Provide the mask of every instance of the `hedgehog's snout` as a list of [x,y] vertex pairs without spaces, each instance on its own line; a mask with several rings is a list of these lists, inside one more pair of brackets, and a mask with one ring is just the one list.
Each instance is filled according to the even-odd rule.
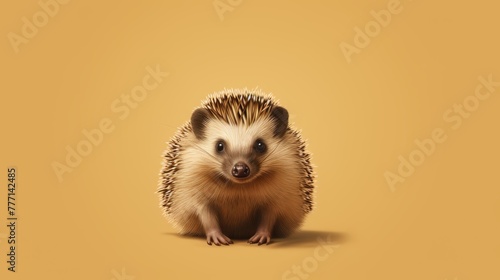
[[246,164],[242,162],[239,162],[235,164],[232,169],[232,175],[237,178],[245,178],[249,176],[250,174],[250,169],[247,164]]

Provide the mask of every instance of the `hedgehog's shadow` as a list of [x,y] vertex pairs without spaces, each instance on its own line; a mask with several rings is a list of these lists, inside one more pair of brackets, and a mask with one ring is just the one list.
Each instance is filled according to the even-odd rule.
[[[288,247],[315,247],[322,244],[322,243],[335,244],[337,245],[343,243],[347,240],[347,235],[343,233],[326,231],[321,231],[301,230],[296,232],[288,237],[284,238],[273,238],[270,244],[269,243],[270,247],[277,247],[281,248]],[[174,233],[164,233],[168,235],[173,235],[182,238],[203,240],[205,238],[202,236],[185,235],[181,235]],[[248,239],[242,239],[236,238],[232,240],[239,242],[245,241]]]
[[274,239],[272,243],[274,247],[315,247],[323,243],[334,244],[340,244],[345,242],[348,237],[345,233],[325,231],[299,230],[293,234],[288,237],[284,238]]

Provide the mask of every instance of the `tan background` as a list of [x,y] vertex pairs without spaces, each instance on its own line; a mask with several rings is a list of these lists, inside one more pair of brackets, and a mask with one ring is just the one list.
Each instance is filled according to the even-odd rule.
[[[442,114],[474,93],[479,77],[492,74],[493,80],[500,81],[499,5],[492,1],[476,1],[472,5],[456,1],[401,1],[401,12],[392,16],[391,21],[348,63],[339,46],[342,41],[354,45],[355,27],[362,28],[374,18],[369,12],[386,9],[390,1],[246,1],[231,1],[234,7],[219,18],[211,0],[197,1],[72,1],[59,7],[59,11],[15,52],[7,36],[11,32],[22,35],[23,17],[30,19],[41,9],[37,1],[8,1],[0,7],[1,40],[0,165],[1,194],[0,209],[0,275],[2,279],[127,279],[121,271],[137,280],[152,279],[281,279],[292,266],[313,261],[318,237],[331,239],[338,247],[306,275],[311,279],[410,279],[445,280],[500,279],[499,158],[500,86],[454,131]],[[301,233],[263,248],[241,242],[222,248],[207,246],[202,239],[179,238],[162,216],[155,193],[161,154],[167,141],[206,95],[224,88],[255,88],[274,93],[291,113],[291,119],[308,141],[318,173],[316,204]],[[9,273],[5,262],[6,168],[12,165],[18,167],[18,273]],[[397,172],[399,154],[406,158],[416,147],[413,140],[428,138],[435,128],[443,128],[448,138],[392,193],[384,177],[385,171]],[[93,130],[107,117],[116,127],[60,183],[50,164],[65,161],[67,144],[73,148],[84,139],[82,129]],[[113,102],[141,83],[149,65],[171,74],[122,120],[110,109]],[[292,274],[282,279],[302,279]]]

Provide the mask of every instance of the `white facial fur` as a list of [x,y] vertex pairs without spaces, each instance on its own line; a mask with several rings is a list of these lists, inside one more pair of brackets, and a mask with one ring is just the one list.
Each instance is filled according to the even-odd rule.
[[[250,166],[251,174],[247,180],[250,181],[266,171],[266,165],[267,157],[276,147],[281,139],[273,137],[274,122],[269,118],[265,118],[254,123],[248,126],[242,125],[230,125],[224,122],[217,120],[210,120],[207,124],[205,130],[206,137],[198,146],[212,156],[212,161],[214,160],[219,163],[211,166],[214,170],[228,179],[232,180],[231,171],[232,166],[238,162],[243,162]],[[263,140],[267,148],[265,152],[260,154],[253,149],[255,142],[259,139]],[[216,151],[216,143],[223,140],[224,146],[224,150],[221,154]],[[246,179],[240,182],[247,182]]]

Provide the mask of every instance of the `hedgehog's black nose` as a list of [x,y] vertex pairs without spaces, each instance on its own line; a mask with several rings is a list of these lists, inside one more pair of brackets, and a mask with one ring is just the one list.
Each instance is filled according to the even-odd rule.
[[242,162],[239,162],[235,164],[232,169],[232,175],[235,177],[239,178],[243,178],[248,177],[250,173],[250,169],[249,168],[246,164]]

